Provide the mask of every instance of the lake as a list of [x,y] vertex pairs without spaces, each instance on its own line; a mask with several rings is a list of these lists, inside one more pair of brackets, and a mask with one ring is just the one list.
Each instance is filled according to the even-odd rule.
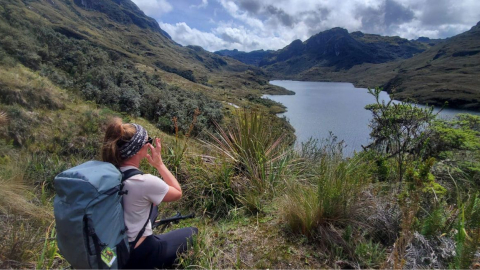
[[[362,151],[362,145],[366,146],[370,142],[369,137],[370,130],[368,125],[371,118],[371,113],[364,109],[366,105],[371,104],[375,102],[375,98],[369,94],[367,88],[356,88],[350,83],[275,80],[270,82],[271,84],[283,87],[296,93],[295,95],[264,95],[263,97],[279,102],[287,107],[287,112],[279,115],[287,118],[296,131],[297,143],[305,142],[312,137],[320,140],[328,137],[331,131],[340,140],[344,140],[346,144],[344,152],[347,156],[351,155],[355,151]],[[439,115],[443,118],[450,118],[459,113],[471,113],[480,115],[480,113],[476,112],[461,110],[445,109]],[[390,100],[387,92],[382,92],[379,96],[384,100]]]

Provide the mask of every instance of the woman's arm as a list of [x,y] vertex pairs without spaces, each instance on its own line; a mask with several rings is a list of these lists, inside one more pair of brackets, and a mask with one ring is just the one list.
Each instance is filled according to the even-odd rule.
[[152,166],[156,168],[165,182],[169,186],[169,190],[162,201],[168,202],[175,201],[180,199],[182,195],[182,190],[176,178],[164,164],[161,155],[161,140],[157,137],[155,143],[156,147],[154,147],[150,144],[148,144],[151,151],[151,154],[146,155],[148,161]]

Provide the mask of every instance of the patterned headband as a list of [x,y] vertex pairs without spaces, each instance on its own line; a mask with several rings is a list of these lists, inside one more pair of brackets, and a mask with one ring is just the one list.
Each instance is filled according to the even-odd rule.
[[141,126],[137,124],[131,124],[136,127],[136,132],[132,138],[124,144],[120,146],[120,155],[122,159],[127,159],[133,156],[140,151],[141,148],[146,144],[147,138],[147,133],[145,129]]

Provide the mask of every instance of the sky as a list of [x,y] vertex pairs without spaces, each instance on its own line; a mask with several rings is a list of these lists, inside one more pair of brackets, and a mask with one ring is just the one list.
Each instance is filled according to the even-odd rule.
[[237,49],[241,51],[263,50],[279,50],[297,39],[304,41],[318,33],[336,27],[342,27],[350,32],[359,31],[366,33],[400,37],[408,39],[415,39],[419,37],[440,38],[447,38],[466,31],[480,21],[480,0],[235,0],[131,0],[147,15],[157,20],[160,26],[164,30],[178,43],[184,45],[198,45],[211,52],[224,49]]

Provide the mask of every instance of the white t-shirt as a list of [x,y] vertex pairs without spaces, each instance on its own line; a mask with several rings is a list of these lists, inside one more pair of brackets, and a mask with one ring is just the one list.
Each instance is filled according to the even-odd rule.
[[[133,242],[149,217],[150,208],[152,203],[156,206],[159,205],[169,190],[169,186],[164,181],[158,177],[150,174],[144,174],[142,175],[136,175],[124,181],[124,186],[123,190],[128,190],[128,194],[123,195],[124,217],[125,224],[128,229],[127,233],[129,242]],[[148,222],[143,236],[147,236],[152,235],[152,226],[151,222]],[[125,170],[136,168],[132,166],[126,166],[124,167],[120,167],[120,171],[124,172]]]

